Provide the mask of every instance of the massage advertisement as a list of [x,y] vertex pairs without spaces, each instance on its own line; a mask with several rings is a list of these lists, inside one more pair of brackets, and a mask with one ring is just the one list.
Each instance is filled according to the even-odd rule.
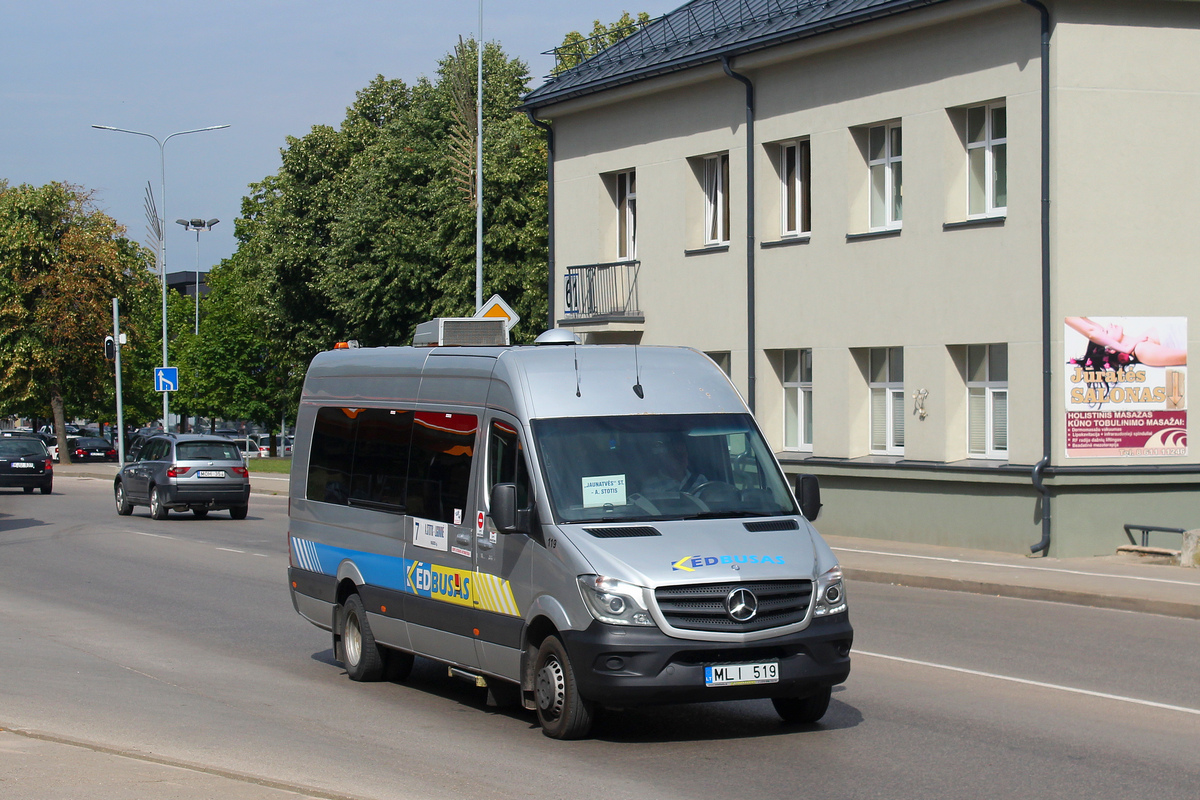
[[1073,457],[1137,458],[1187,456],[1186,317],[1066,317],[1065,322],[1066,456]]

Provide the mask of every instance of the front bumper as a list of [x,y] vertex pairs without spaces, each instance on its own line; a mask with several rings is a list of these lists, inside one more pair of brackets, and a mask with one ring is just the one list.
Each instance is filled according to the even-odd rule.
[[[780,697],[803,697],[825,687],[843,683],[849,674],[853,631],[846,613],[814,619],[807,629],[790,635],[743,644],[727,644],[670,638],[657,629],[627,628],[595,622],[585,631],[562,631],[581,696],[606,705],[674,703]],[[779,682],[739,686],[709,687],[705,685],[705,667],[713,665],[778,661]]]

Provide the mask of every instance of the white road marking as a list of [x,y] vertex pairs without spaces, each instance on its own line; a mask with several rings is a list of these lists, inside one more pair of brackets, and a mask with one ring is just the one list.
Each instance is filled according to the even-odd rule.
[[858,549],[833,547],[833,551],[842,552],[886,556],[979,566],[999,567],[1018,570],[1039,571],[1084,576],[1131,580],[1190,586],[1198,586],[1195,582],[1126,575],[1114,573],[1099,573],[1049,567],[1030,566],[930,556]]
[[217,547],[216,550],[241,554],[245,554],[247,552],[242,550],[230,548],[222,547]]
[[133,530],[127,529],[126,532],[149,537],[166,539],[171,540],[178,540],[176,537]]
[[929,662],[882,654],[859,650],[854,650],[854,654],[964,674],[1087,696],[1195,715],[1200,715],[1200,709],[1190,708],[1106,693],[1053,684]]

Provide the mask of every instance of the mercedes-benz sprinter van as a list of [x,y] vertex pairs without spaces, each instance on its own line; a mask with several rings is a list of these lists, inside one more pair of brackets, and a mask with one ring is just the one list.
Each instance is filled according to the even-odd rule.
[[426,346],[337,349],[319,354],[309,367],[299,408],[291,479],[289,584],[294,607],[304,618],[332,633],[334,652],[353,680],[404,679],[417,655],[447,664],[451,673],[487,687],[494,702],[520,702],[535,711],[546,735],[563,739],[585,736],[598,706],[770,698],[785,721],[815,722],[827,711],[831,688],[848,677],[853,636],[839,562],[808,520],[820,506],[814,479],[798,481],[803,502],[799,505],[767,443],[727,376],[706,355],[687,348],[620,345],[580,345],[571,333],[551,330],[531,346]]

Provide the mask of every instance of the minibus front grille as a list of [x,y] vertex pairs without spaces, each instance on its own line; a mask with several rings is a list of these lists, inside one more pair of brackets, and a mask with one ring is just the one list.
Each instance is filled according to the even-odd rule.
[[662,536],[656,528],[649,526],[613,526],[611,527],[584,527],[584,531],[597,538],[622,538],[645,537]]
[[[808,580],[731,582],[669,586],[656,588],[655,597],[661,612],[668,624],[677,629],[718,632],[752,632],[790,625],[805,620],[812,597],[812,581]],[[751,591],[756,601],[756,612],[749,620],[742,622],[735,620],[728,610],[726,600],[734,590],[739,588]]]
[[747,522],[743,523],[745,529],[750,532],[771,532],[776,531],[799,530],[799,523],[793,519],[781,519],[779,520],[768,520]]

